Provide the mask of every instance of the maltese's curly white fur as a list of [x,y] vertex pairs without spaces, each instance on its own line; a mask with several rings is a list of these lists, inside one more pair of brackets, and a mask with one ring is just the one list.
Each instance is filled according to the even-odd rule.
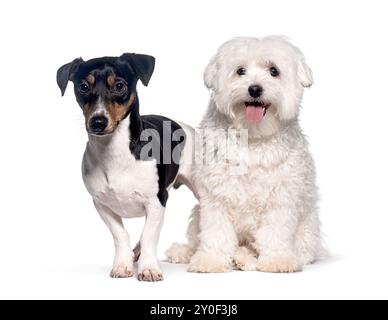
[[[166,253],[170,261],[176,263],[189,263],[189,272],[226,272],[234,269],[270,272],[299,272],[304,266],[317,260],[324,251],[321,242],[314,164],[308,148],[308,143],[300,128],[298,117],[304,89],[313,85],[312,73],[301,51],[282,36],[272,36],[264,38],[235,38],[223,44],[207,66],[204,75],[205,86],[211,90],[211,97],[208,109],[200,126],[204,131],[203,146],[217,142],[214,152],[220,154],[227,153],[227,161],[197,161],[194,167],[193,178],[200,202],[194,209],[188,231],[189,244],[174,244]],[[222,133],[232,129],[235,133],[234,138],[229,134]]]

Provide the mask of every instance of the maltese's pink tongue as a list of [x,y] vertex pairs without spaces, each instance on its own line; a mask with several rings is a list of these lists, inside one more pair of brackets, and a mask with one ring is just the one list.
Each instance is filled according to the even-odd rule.
[[246,117],[249,122],[256,123],[260,122],[262,119],[263,118],[265,109],[261,107],[248,106],[247,108],[246,106]]

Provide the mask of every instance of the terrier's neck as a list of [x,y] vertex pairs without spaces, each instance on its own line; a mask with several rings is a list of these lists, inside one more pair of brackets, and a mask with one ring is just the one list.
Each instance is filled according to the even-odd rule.
[[113,133],[105,136],[96,136],[89,134],[89,140],[88,144],[93,152],[96,153],[114,152],[124,147],[129,149],[129,141],[137,141],[140,139],[141,133],[143,127],[139,111],[139,101],[136,93],[136,97],[130,108],[129,114],[121,121]]
[[97,156],[109,153],[109,154],[113,156],[117,153],[121,153],[123,148],[126,148],[129,152],[130,130],[129,131],[130,123],[130,117],[128,116],[121,121],[113,133],[105,136],[96,136],[89,134],[88,147],[92,153]]

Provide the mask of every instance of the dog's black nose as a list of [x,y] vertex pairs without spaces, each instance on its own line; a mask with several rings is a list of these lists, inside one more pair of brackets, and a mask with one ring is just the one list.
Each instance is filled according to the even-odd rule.
[[99,133],[103,132],[106,128],[108,124],[108,120],[106,117],[102,116],[96,116],[90,119],[90,129],[95,133]]
[[261,86],[257,85],[253,85],[248,88],[249,95],[252,96],[250,97],[256,98],[260,97],[263,91],[263,88]]

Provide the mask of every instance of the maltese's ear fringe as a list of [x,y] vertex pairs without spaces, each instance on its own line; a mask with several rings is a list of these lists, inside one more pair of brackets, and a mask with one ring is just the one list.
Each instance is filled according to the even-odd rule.
[[311,68],[306,63],[304,55],[300,52],[300,58],[298,66],[298,76],[301,82],[302,86],[307,88],[312,86],[313,84],[313,77]]
[[302,51],[296,46],[295,46],[289,38],[285,36],[270,36],[269,38],[279,39],[279,40],[284,42],[291,46],[295,52],[299,61],[298,60],[297,74],[301,84],[303,87],[307,88],[312,86],[314,81],[313,80],[313,76],[311,68],[310,68],[306,62],[305,56],[304,55]]
[[308,88],[312,86],[314,82],[313,77],[313,73],[310,68],[306,62],[306,58],[302,52],[299,48],[294,46],[295,49],[299,57],[298,68],[298,76],[300,80],[301,85],[306,88]]
[[209,89],[214,89],[214,84],[217,72],[217,57],[216,55],[212,57],[212,58],[205,69],[204,76],[204,82],[205,86]]

